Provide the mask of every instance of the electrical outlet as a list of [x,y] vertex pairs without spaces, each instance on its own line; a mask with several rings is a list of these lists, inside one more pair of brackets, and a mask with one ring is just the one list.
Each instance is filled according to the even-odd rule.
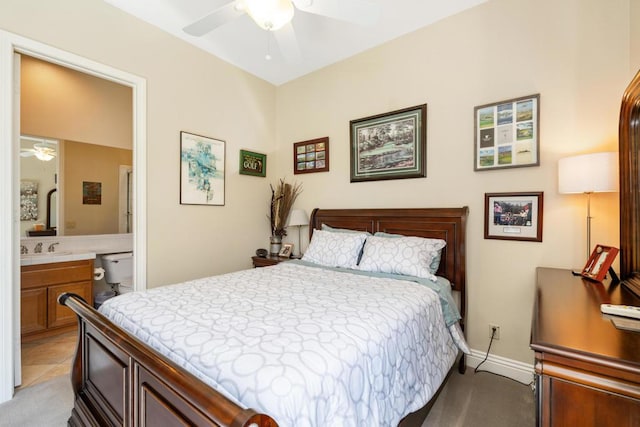
[[[499,340],[500,338],[500,326],[498,325],[493,324],[489,324],[490,328],[490,338],[492,335],[494,340]],[[494,334],[494,330],[495,328],[495,332]]]

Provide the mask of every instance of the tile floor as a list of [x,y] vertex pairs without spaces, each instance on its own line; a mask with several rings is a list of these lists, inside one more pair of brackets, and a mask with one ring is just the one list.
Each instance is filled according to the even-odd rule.
[[61,375],[68,375],[70,371],[73,355],[74,357],[77,340],[77,331],[71,331],[69,332],[55,336],[22,343],[22,384],[20,388],[28,387],[48,380]]

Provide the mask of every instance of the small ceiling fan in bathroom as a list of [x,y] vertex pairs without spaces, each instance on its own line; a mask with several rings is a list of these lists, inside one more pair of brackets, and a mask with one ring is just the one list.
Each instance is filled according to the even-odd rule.
[[34,141],[33,148],[22,148],[19,156],[25,157],[29,157],[34,156],[40,160],[45,161],[50,161],[56,156],[57,152],[56,145],[57,147],[57,141],[31,137],[21,136],[21,139],[25,139],[27,140]]
[[200,37],[246,14],[250,16],[259,27],[274,34],[285,57],[291,59],[296,57],[300,54],[294,29],[291,23],[294,18],[295,11],[331,18],[363,26],[372,25],[378,21],[381,11],[380,3],[369,0],[233,0],[210,12],[201,18],[183,28],[184,32],[193,36]]

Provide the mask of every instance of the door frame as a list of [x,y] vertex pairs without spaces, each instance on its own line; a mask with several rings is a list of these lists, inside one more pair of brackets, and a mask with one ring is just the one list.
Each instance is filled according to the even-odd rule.
[[14,111],[14,104],[20,95],[16,91],[15,59],[14,53],[25,54],[49,62],[121,84],[132,88],[133,112],[134,216],[133,220],[134,286],[136,290],[146,289],[146,260],[147,256],[146,165],[147,154],[146,127],[146,79],[30,39],[0,29],[0,404],[13,398],[15,377],[14,368],[19,361],[15,355],[15,348],[20,346],[20,332],[19,293],[14,284],[19,283],[20,261],[18,248],[20,244],[19,227],[19,146],[16,142],[20,136],[19,121],[19,111]]

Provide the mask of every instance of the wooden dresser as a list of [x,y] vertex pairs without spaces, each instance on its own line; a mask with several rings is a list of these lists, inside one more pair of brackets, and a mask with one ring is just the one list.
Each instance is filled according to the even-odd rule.
[[624,304],[640,306],[640,300],[620,284],[611,284],[607,278],[604,283],[593,282],[571,274],[570,270],[545,268],[538,268],[534,310],[532,324],[531,347],[535,352],[537,422],[538,426],[593,426],[640,427],[640,332],[617,329],[611,321],[612,316],[603,315],[600,310],[600,303]]

